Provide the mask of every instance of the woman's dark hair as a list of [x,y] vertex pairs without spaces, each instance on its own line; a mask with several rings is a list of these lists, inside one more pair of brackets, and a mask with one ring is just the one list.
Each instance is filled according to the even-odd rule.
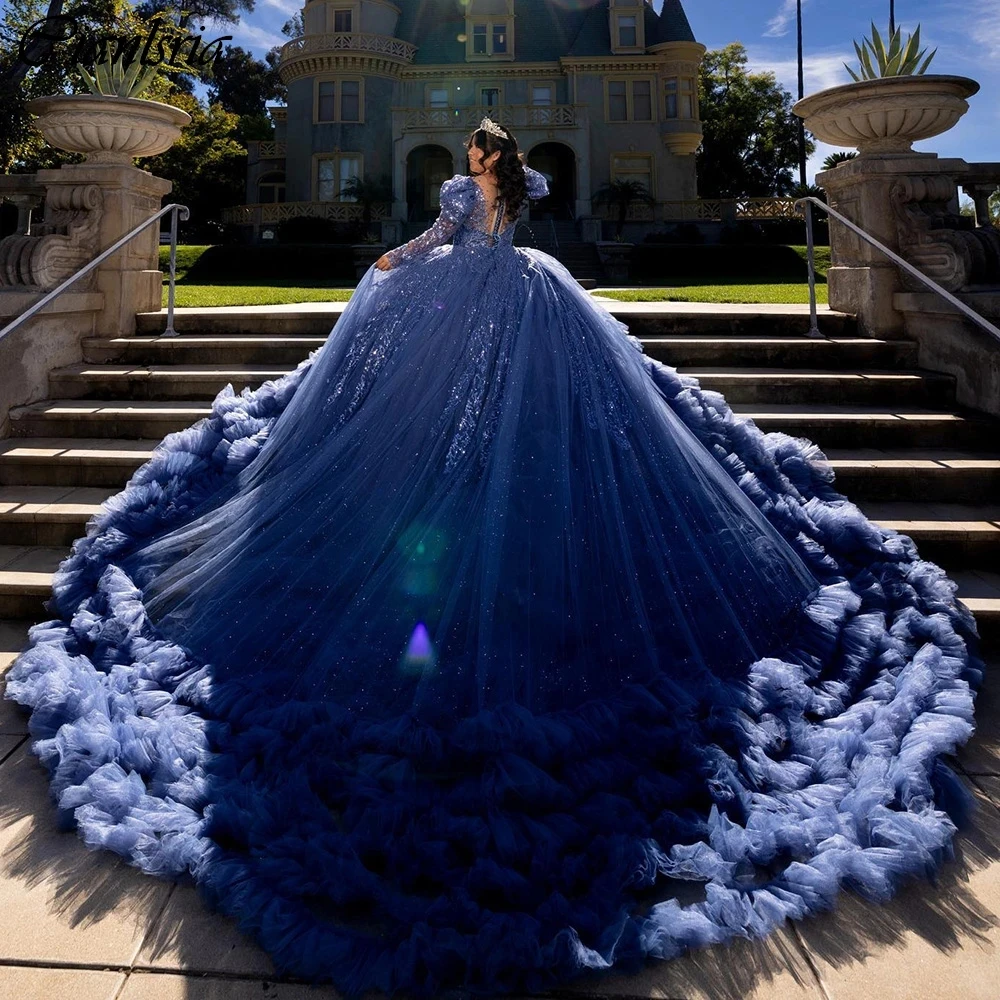
[[465,143],[467,150],[475,147],[484,151],[484,159],[499,151],[501,155],[494,167],[497,179],[499,196],[505,203],[505,218],[510,221],[516,221],[528,199],[523,159],[519,151],[517,141],[511,133],[504,128],[505,135],[501,136],[482,129],[476,129]]

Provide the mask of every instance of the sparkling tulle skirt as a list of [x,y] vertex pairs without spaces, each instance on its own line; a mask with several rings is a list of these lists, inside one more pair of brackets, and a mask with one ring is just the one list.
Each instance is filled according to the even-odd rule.
[[832,472],[815,446],[737,419],[720,396],[643,355],[638,341],[588,297],[559,263],[537,251],[440,247],[418,262],[366,275],[324,347],[289,376],[252,391],[220,393],[209,419],[167,438],[121,494],[110,500],[56,576],[53,621],[37,626],[9,678],[8,695],[32,709],[31,729],[63,815],[90,845],[111,849],[151,874],[189,878],[268,949],[280,969],[356,992],[543,989],[582,971],[676,956],[688,947],[766,933],[784,920],[827,908],[843,886],[881,900],[907,875],[931,872],[948,854],[964,793],[941,759],[970,736],[977,669],[974,622],[940,569],[919,560],[911,540],[876,527],[834,489]]

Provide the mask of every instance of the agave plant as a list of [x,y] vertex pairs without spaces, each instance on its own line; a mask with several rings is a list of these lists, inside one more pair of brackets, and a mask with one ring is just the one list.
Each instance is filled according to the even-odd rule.
[[81,64],[77,66],[85,83],[92,94],[128,98],[136,97],[149,86],[159,71],[159,65],[145,66],[138,53],[126,67],[122,56],[114,59],[110,44],[105,49],[105,59],[94,66],[93,74]]
[[920,51],[920,25],[903,43],[901,27],[894,30],[887,45],[874,23],[871,24],[871,39],[865,38],[862,46],[854,42],[860,65],[860,75],[849,66],[845,66],[855,82],[859,82],[897,76],[923,75],[936,54],[937,48],[927,56],[926,49]]

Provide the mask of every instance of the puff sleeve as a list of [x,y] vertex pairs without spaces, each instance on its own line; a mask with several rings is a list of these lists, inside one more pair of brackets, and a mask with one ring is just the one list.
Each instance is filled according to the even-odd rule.
[[425,254],[431,250],[448,242],[471,212],[475,202],[475,182],[472,177],[457,175],[442,184],[440,196],[441,207],[439,217],[427,231],[405,244],[391,251],[386,255],[392,267]]
[[548,195],[549,191],[548,183],[544,175],[528,166],[524,166],[528,198],[533,199],[540,199]]

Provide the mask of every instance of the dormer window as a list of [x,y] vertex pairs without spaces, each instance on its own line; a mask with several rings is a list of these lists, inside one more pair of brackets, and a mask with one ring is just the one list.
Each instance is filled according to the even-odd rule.
[[514,58],[513,17],[468,14],[466,19],[467,27],[466,37],[467,59],[474,60],[510,60]]
[[617,19],[618,33],[618,45],[621,47],[634,47],[638,45],[637,24],[637,18],[633,15],[619,15]]

